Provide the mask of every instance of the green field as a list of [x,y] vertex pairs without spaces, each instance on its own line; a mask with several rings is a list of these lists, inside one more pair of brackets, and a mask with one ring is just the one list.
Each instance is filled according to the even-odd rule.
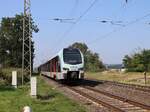
[[0,112],[22,112],[22,108],[27,105],[31,107],[32,107],[32,112],[85,112],[86,109],[75,102],[67,98],[62,94],[53,89],[45,83],[42,79],[38,78],[38,97],[37,99],[33,98],[31,98],[29,94],[29,89],[30,91],[29,85],[27,85],[17,88],[19,89],[14,89],[10,87],[8,87],[0,86]]
[[[95,73],[87,72],[85,75],[86,77],[95,79],[104,80],[116,81],[125,83],[134,84],[145,85],[145,82],[143,73],[134,72],[124,73],[113,71],[105,71],[103,72],[99,72]],[[147,85],[150,85],[150,73],[148,73],[147,76]]]

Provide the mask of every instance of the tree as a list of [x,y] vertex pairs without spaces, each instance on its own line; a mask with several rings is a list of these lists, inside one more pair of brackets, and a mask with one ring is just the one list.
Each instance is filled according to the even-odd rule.
[[76,42],[70,46],[69,47],[77,48],[80,49],[83,54],[87,54],[86,53],[88,50],[88,46],[84,43],[80,43]]
[[100,59],[98,53],[94,53],[90,50],[89,50],[87,45],[84,43],[80,43],[76,42],[70,46],[68,47],[75,48],[81,49],[79,50],[83,53],[84,57],[85,65],[85,70],[88,71],[96,72],[97,71],[101,71],[105,69],[105,67],[103,63]]
[[[22,63],[22,46],[23,30],[23,14],[19,15],[14,16],[16,17],[6,17],[2,18],[0,29],[0,63],[5,67],[21,67]],[[32,32],[38,32],[38,29],[36,25],[34,25],[33,19],[31,22]],[[34,43],[32,40],[32,61],[34,57]]]
[[150,50],[143,49],[143,50],[139,52],[134,54],[131,56],[126,55],[123,60],[123,63],[125,67],[128,71],[133,71],[142,72],[146,71],[144,72],[150,71]]

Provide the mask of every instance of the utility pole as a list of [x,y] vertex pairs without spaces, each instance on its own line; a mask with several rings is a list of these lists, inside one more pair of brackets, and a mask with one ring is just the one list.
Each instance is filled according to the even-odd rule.
[[24,9],[23,24],[23,37],[22,52],[22,85],[24,82],[24,77],[25,73],[29,73],[31,79],[32,71],[32,58],[31,43],[32,39],[31,41],[32,34],[31,25],[31,11],[30,7],[31,5],[31,1],[29,0],[24,0]]
[[145,86],[147,83],[147,74],[145,70],[144,75]]

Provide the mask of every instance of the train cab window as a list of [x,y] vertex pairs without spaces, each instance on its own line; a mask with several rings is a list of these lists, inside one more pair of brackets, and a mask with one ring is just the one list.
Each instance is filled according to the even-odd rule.
[[64,49],[63,52],[63,58],[65,63],[70,64],[74,64],[72,65],[77,64],[81,64],[82,62],[82,58],[80,53],[78,49]]

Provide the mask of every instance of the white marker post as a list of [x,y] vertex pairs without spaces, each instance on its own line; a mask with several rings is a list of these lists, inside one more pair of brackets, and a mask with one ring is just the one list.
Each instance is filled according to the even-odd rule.
[[37,78],[35,77],[31,77],[31,96],[36,97],[37,95]]
[[29,106],[25,106],[23,109],[23,112],[32,112],[31,108]]
[[12,71],[12,86],[15,88],[17,88],[17,71]]

